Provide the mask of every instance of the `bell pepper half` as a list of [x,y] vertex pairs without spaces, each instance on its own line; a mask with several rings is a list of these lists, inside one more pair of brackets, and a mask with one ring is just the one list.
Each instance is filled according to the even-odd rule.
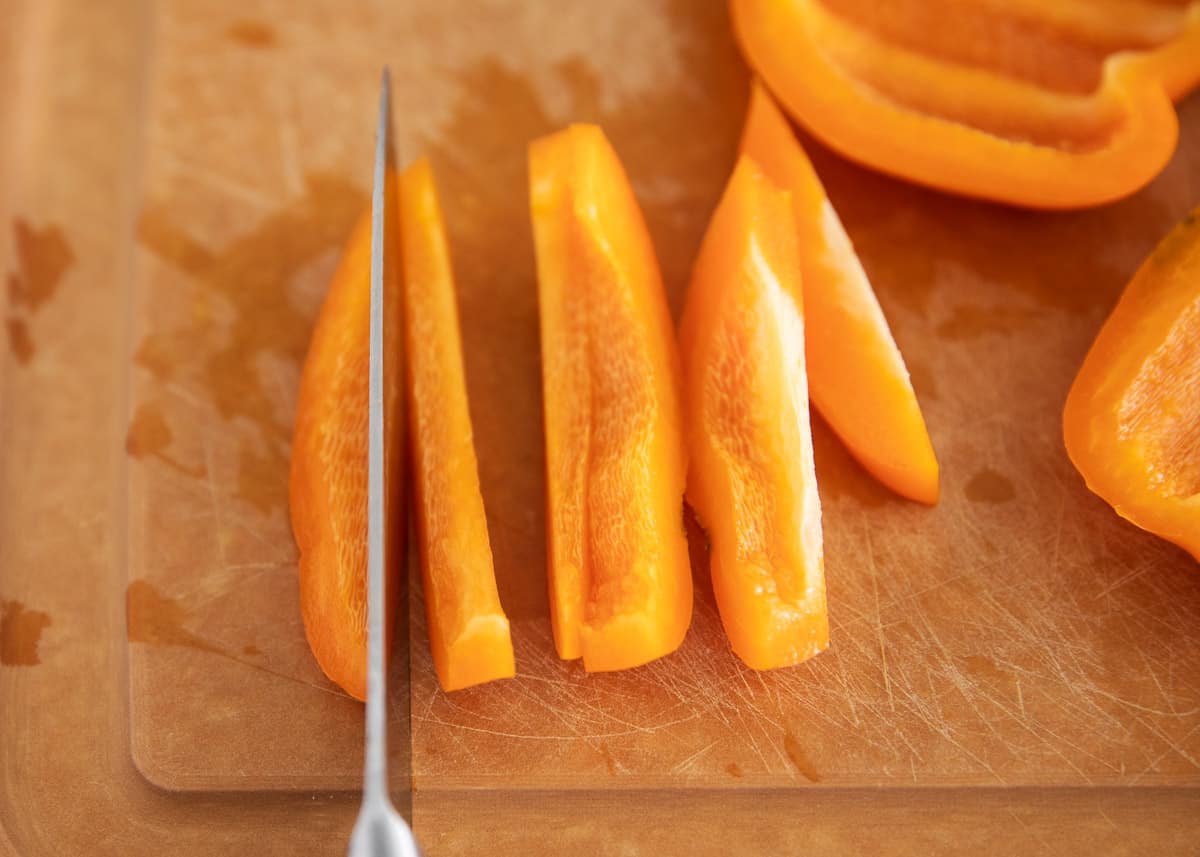
[[1133,277],[1093,343],[1068,394],[1063,415],[1064,438],[1068,454],[1090,488],[1127,520],[1180,546],[1200,560],[1200,208],[1196,210],[1164,239]]
[[1065,209],[1098,205],[1129,195],[1153,179],[1168,162],[1176,146],[1179,125],[1172,103],[1200,81],[1200,3],[1172,9],[1159,4],[1113,4],[1068,0],[965,4],[951,0],[870,4],[844,0],[731,0],[732,18],[744,55],[793,117],[830,147],[868,167],[935,188],[1027,207]]

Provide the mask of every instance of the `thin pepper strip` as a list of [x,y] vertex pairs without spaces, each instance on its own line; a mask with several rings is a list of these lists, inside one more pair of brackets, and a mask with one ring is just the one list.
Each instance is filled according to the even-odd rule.
[[685,412],[688,428],[689,466],[687,497],[711,540],[710,565],[717,606],[733,651],[751,668],[763,670],[797,664],[827,648],[829,635],[824,578],[821,519],[809,422],[800,264],[790,194],[777,188],[750,157],[741,157],[706,233],[690,284],[680,329],[680,344],[685,376]]
[[[936,188],[1023,206],[1057,209],[1097,205],[1129,195],[1153,179],[1170,159],[1178,138],[1178,121],[1171,102],[1200,82],[1200,3],[1177,15],[1173,36],[1151,50],[1113,53],[1104,61],[1099,88],[1091,96],[1060,92],[972,65],[947,61],[883,40],[840,17],[819,0],[731,0],[732,17],[745,55],[790,113],[825,143],[850,158],[881,171]],[[1079,32],[1095,33],[1107,29],[1089,22],[1086,9],[1075,3],[1055,14]]]
[[800,250],[809,393],[818,410],[855,456],[879,480],[903,496],[929,504],[938,502],[938,464],[906,367],[862,265],[812,165],[770,95],[756,81],[742,137],[741,152],[751,157],[775,185],[789,191]]
[[1069,392],[1063,414],[1064,439],[1069,456],[1093,492],[1108,502],[1123,518],[1184,548],[1200,561],[1200,207],[1170,233],[1137,271],[1094,341]]
[[548,556],[552,625],[558,655],[565,659],[581,658],[587,671],[626,669],[668,654],[680,645],[691,619],[692,585],[682,514],[685,466],[681,418],[678,356],[658,265],[641,212],[616,154],[598,126],[575,125],[531,143],[529,153],[531,209],[538,269],[546,454]]
[[[314,656],[325,674],[354,698],[365,701],[367,640],[366,541],[367,435],[370,291],[371,219],[368,212],[355,228],[332,280],[315,325],[302,372],[294,429],[289,485],[289,513],[299,553],[300,603],[306,636]],[[403,372],[390,370],[385,376],[385,468],[389,510],[404,510]],[[385,239],[385,342],[391,343],[386,361],[403,355],[398,243],[390,233]],[[385,636],[390,643],[393,628],[399,564],[393,561],[386,570]],[[403,557],[404,513],[392,511],[391,557]],[[396,205],[397,177],[389,174],[385,192],[388,207]]]
[[400,183],[400,216],[404,281],[404,323],[415,518],[428,629],[434,665],[443,691],[451,691],[516,674],[509,623],[500,604],[480,484],[468,400],[453,276],[443,219],[432,168],[423,158],[405,170]]

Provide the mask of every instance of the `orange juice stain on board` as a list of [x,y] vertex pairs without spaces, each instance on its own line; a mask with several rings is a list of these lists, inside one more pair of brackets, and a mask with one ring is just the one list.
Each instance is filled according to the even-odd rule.
[[204,311],[180,329],[146,335],[135,354],[135,361],[163,382],[197,364],[201,387],[222,418],[232,421],[242,417],[251,427],[239,430],[238,478],[232,494],[263,514],[285,508],[291,419],[272,384],[266,382],[259,364],[266,354],[298,365],[306,347],[312,321],[311,313],[296,307],[288,298],[288,286],[305,267],[340,244],[363,204],[363,193],[343,179],[323,174],[306,175],[305,193],[243,235],[211,251],[172,220],[168,203],[150,203],[139,220],[139,241],[158,257],[198,281],[202,308],[215,296],[233,312],[229,324],[216,326]]
[[4,601],[0,609],[0,665],[11,666],[33,666],[41,663],[38,647],[43,630],[52,624],[49,615],[40,611],[27,609],[20,601]]
[[30,327],[31,318],[56,292],[62,277],[74,262],[74,255],[61,228],[52,224],[42,227],[34,227],[26,220],[19,218],[13,221],[13,234],[16,268],[7,275],[7,287],[11,309],[5,325],[10,348],[18,364],[25,365],[30,363],[36,351]]

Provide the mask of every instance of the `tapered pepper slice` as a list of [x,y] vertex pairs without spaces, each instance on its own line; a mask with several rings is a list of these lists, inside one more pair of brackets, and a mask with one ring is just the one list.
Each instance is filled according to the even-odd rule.
[[711,540],[710,567],[720,616],[734,652],[751,668],[767,669],[800,663],[823,650],[828,643],[821,521],[809,420],[800,267],[790,194],[777,188],[750,158],[742,156],[709,226],[690,283],[680,330],[689,454],[688,499]]
[[[302,373],[294,429],[289,487],[290,516],[299,554],[300,601],[306,637],[323,672],[354,698],[366,700],[367,594],[367,436],[371,217],[368,213],[354,230],[330,285],[314,329]],[[403,557],[403,372],[385,372],[385,485],[389,486],[388,509],[393,522],[391,556]],[[403,353],[400,317],[402,308],[396,240],[385,241],[385,362]],[[386,570],[385,640],[390,643],[393,628],[398,562],[391,562]],[[389,210],[395,210],[396,176],[387,178],[386,197]]]
[[1135,274],[1091,347],[1067,397],[1063,420],[1066,449],[1090,489],[1109,503],[1124,518],[1183,547],[1200,561],[1200,208],[1170,233]]
[[950,0],[872,4],[850,0],[730,0],[733,20],[744,54],[791,114],[830,147],[867,166],[936,188],[1029,207],[1072,208],[1102,204],[1132,193],[1153,179],[1170,159],[1178,139],[1178,123],[1172,103],[1200,81],[1200,3],[1173,9],[1161,4],[1115,4],[1074,0],[966,3]]
[[907,498],[931,504],[938,500],[938,463],[904,362],[862,266],[816,172],[770,95],[756,82],[741,142],[741,152],[752,157],[774,184],[789,191],[799,241],[809,390],[813,403],[859,461],[883,483]]
[[546,449],[548,555],[552,625],[559,657],[580,658],[589,672],[638,666],[673,651],[682,641],[692,614],[692,582],[682,519],[685,461],[681,425],[678,356],[658,265],[642,215],[617,156],[599,127],[576,125],[531,143],[529,154],[531,208],[538,269]]
[[500,604],[477,465],[467,393],[453,276],[444,226],[433,173],[424,158],[405,170],[400,183],[400,215],[404,285],[404,325],[416,528],[430,641],[434,664],[442,689],[450,691],[516,674],[509,624]]

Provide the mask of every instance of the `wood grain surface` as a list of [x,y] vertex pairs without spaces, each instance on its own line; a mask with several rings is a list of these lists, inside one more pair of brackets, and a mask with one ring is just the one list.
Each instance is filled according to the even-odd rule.
[[292,407],[307,335],[341,243],[366,201],[378,66],[392,64],[402,158],[430,154],[441,186],[458,278],[466,365],[500,593],[513,625],[518,678],[448,696],[436,688],[415,584],[408,641],[394,652],[394,776],[430,854],[461,853],[486,840],[499,853],[780,853],[818,846],[827,853],[1184,851],[1200,838],[1200,570],[1184,553],[1125,524],[1086,490],[1062,450],[1059,415],[1066,390],[1090,340],[1139,260],[1200,195],[1200,102],[1182,103],[1180,151],[1158,181],[1126,202],[1093,211],[1049,216],[921,191],[857,168],[804,139],[871,277],[911,369],[942,466],[943,502],[932,511],[898,500],[868,478],[820,421],[813,427],[824,508],[832,647],[808,665],[765,675],[747,670],[727,651],[708,586],[702,536],[692,529],[697,616],[680,652],[637,671],[591,676],[554,658],[546,609],[536,295],[525,191],[525,143],[572,120],[600,121],[621,155],[645,210],[676,313],[702,231],[730,168],[749,84],[720,3],[673,0],[556,6],[511,3],[366,5],[205,2],[85,4],[0,0],[0,261],[10,282],[0,374],[0,854],[101,853],[340,853],[353,816],[361,753],[361,709],[322,677],[302,640],[285,495]]

